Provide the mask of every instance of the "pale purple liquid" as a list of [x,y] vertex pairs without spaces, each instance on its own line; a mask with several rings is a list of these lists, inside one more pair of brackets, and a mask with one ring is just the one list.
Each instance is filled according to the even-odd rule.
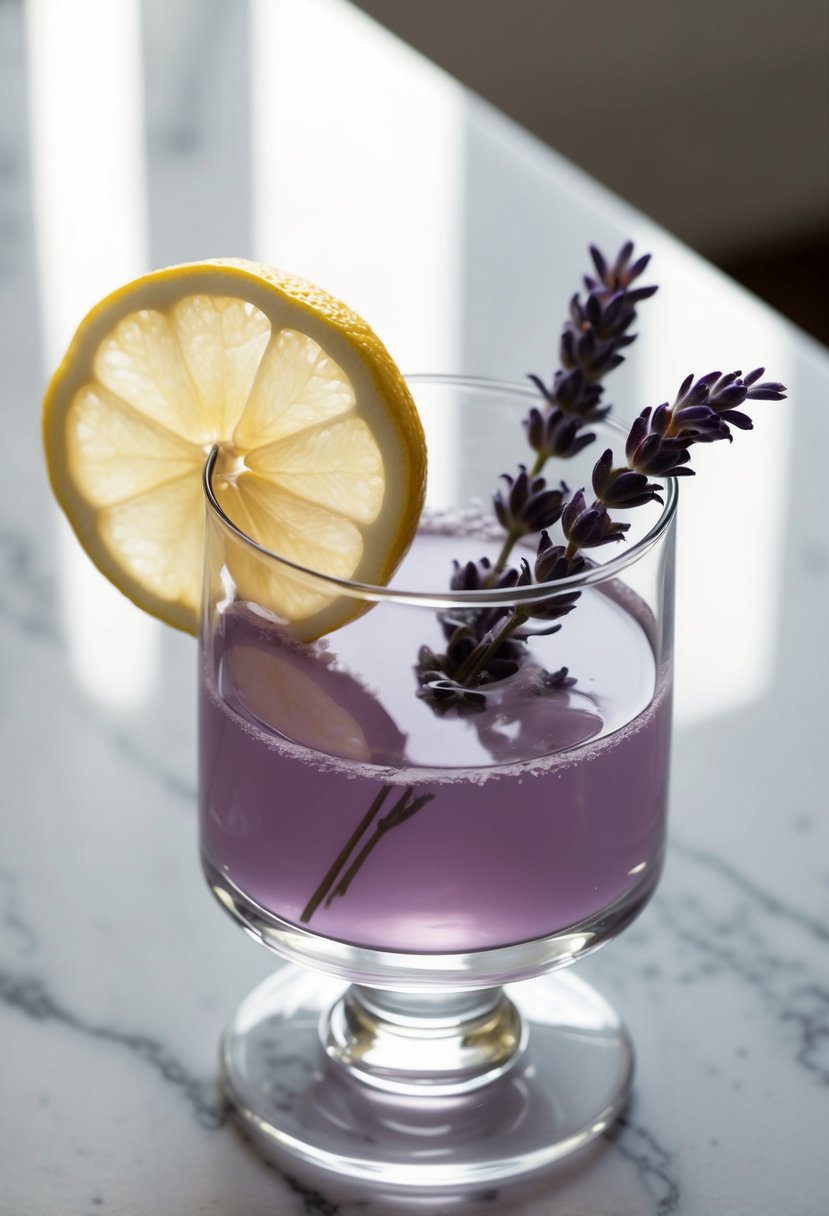
[[[534,695],[532,670],[504,688],[500,704],[480,715],[438,717],[415,696],[414,664],[420,643],[439,644],[433,612],[382,605],[330,639],[338,651],[335,664],[321,647],[293,647],[270,625],[239,605],[225,614],[223,637],[207,663],[201,698],[201,843],[211,866],[268,913],[344,942],[395,951],[464,952],[546,937],[594,917],[658,873],[663,849],[669,754],[670,682],[658,670],[642,622],[615,597],[588,591],[557,637],[533,642],[534,652],[550,671],[567,662],[581,692]],[[430,794],[417,811],[376,840],[343,894],[320,900],[308,918],[312,898],[355,829],[384,790],[382,806],[351,851],[351,862],[372,838],[374,827],[409,791],[407,803]],[[288,695],[270,696],[274,673],[269,663]]]

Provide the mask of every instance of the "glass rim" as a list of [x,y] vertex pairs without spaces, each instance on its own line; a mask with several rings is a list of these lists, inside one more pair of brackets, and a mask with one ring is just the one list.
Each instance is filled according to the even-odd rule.
[[[513,606],[523,603],[533,603],[556,594],[605,583],[642,558],[665,534],[675,515],[678,501],[677,478],[657,478],[664,488],[666,500],[658,518],[646,534],[633,544],[602,564],[589,564],[582,572],[553,581],[500,589],[423,591],[371,584],[336,576],[302,565],[269,549],[245,533],[226,513],[218,501],[212,486],[212,478],[219,452],[219,445],[214,445],[208,455],[203,469],[202,482],[207,507],[219,524],[260,557],[330,588],[332,594],[376,602],[396,602],[425,607],[453,607]],[[406,383],[415,384],[432,383],[524,397],[533,402],[538,400],[537,390],[519,382],[456,374],[419,373],[405,375]],[[606,418],[599,423],[624,439],[628,429],[616,419]]]

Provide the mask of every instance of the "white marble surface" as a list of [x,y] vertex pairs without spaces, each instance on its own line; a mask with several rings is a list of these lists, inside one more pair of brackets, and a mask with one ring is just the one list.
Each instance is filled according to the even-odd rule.
[[[405,365],[517,377],[552,367],[556,332],[591,239],[612,247],[629,234],[652,252],[661,292],[642,312],[641,337],[611,389],[622,414],[668,397],[688,370],[763,363],[790,386],[790,402],[760,407],[757,431],[708,459],[682,504],[678,703],[669,864],[658,895],[631,930],[580,968],[624,1013],[639,1049],[635,1097],[621,1125],[582,1157],[522,1195],[487,1194],[459,1209],[441,1200],[430,1211],[577,1216],[819,1216],[829,1196],[829,783],[825,761],[829,667],[829,544],[820,495],[829,443],[828,355],[661,232],[333,1],[219,4],[144,2],[140,56],[147,138],[123,172],[146,184],[138,230],[118,238],[149,263],[228,253],[274,258],[335,288],[365,311]],[[113,664],[92,683],[77,676],[77,596],[39,450],[39,401],[60,328],[52,296],[71,270],[81,308],[109,267],[79,271],[78,242],[65,238],[47,265],[45,227],[74,201],[91,216],[106,215],[82,174],[56,195],[38,174],[38,100],[26,85],[34,55],[19,0],[0,0],[0,359],[4,429],[3,523],[0,527],[0,719],[4,780],[0,866],[0,1212],[5,1216],[108,1213],[236,1216],[353,1216],[397,1211],[391,1200],[341,1203],[295,1186],[258,1160],[230,1126],[215,1087],[217,1035],[235,1002],[274,965],[213,906],[195,863],[194,644],[170,633],[135,634],[146,651],[144,685]],[[128,112],[123,71],[102,82],[90,120],[73,127],[71,72],[82,67],[70,55],[55,86],[68,115],[62,137],[80,165],[98,137],[94,119]],[[265,70],[278,31],[299,65],[282,109]],[[96,4],[75,4],[87,70],[116,46],[96,44]],[[333,165],[327,196],[309,215],[308,178]],[[334,82],[302,90],[315,61],[328,64]],[[301,39],[308,15],[317,23],[313,47]],[[111,609],[108,600],[93,609],[101,630]],[[110,150],[111,181],[123,171]]]

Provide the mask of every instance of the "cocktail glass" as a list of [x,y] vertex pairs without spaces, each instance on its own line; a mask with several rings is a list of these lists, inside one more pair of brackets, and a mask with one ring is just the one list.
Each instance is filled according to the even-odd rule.
[[[257,940],[291,961],[241,1002],[221,1045],[223,1083],[239,1117],[261,1152],[296,1176],[324,1171],[371,1184],[445,1194],[530,1174],[583,1147],[608,1127],[624,1105],[632,1077],[632,1044],[616,1013],[598,993],[563,968],[610,940],[641,911],[658,881],[663,856],[669,760],[676,483],[666,485],[665,502],[627,513],[632,526],[625,543],[592,550],[588,569],[553,586],[450,591],[453,563],[497,558],[504,538],[487,505],[498,474],[528,457],[520,423],[535,395],[523,386],[449,377],[413,377],[410,382],[426,431],[431,461],[426,506],[414,544],[388,588],[358,585],[305,569],[260,548],[223,512],[211,488],[215,455],[206,468],[207,530],[201,660],[201,839],[204,871],[217,900]],[[426,647],[438,654],[463,614],[518,602],[530,610],[552,592],[580,594],[560,630],[528,642],[530,659],[517,674],[488,686],[483,705],[443,708],[424,698],[415,673]],[[604,423],[595,445],[544,475],[589,487],[589,470],[605,446],[623,446],[625,431]],[[316,642],[297,641],[296,604],[312,617],[334,601],[352,620]],[[535,558],[535,539],[512,550],[511,561]]]

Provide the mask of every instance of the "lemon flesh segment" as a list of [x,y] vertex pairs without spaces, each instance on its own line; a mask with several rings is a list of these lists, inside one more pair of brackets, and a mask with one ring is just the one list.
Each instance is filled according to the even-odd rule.
[[[383,585],[411,543],[420,513],[425,481],[425,444],[416,410],[400,373],[373,332],[345,306],[309,284],[247,262],[211,262],[172,268],[146,276],[102,301],[82,323],[47,392],[44,407],[44,440],[52,486],[83,545],[104,574],[141,607],[177,627],[196,633],[201,595],[204,539],[203,466],[210,449],[220,448],[212,485],[221,508],[245,534],[278,556],[327,576]],[[363,609],[360,602],[265,558],[241,541],[229,545],[238,595],[257,601],[290,625],[293,636],[305,641],[338,627]]]

